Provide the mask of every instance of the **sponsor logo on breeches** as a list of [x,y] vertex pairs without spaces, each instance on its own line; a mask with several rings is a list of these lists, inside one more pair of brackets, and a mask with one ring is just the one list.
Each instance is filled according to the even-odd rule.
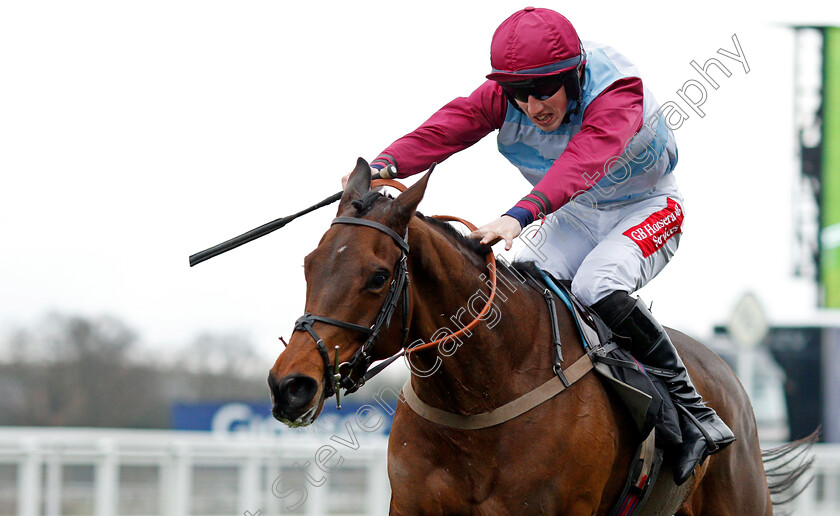
[[668,239],[681,232],[681,227],[684,216],[681,206],[672,199],[668,198],[666,207],[659,211],[655,212],[639,224],[626,230],[623,234],[636,243],[642,251],[645,259],[664,246]]

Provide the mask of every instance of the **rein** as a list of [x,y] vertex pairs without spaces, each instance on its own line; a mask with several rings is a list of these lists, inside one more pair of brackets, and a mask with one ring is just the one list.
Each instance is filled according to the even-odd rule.
[[[491,250],[487,255],[487,263],[490,270],[491,290],[487,303],[474,320],[451,335],[401,351],[369,370],[372,360],[370,351],[376,343],[382,330],[388,328],[398,301],[402,301],[402,347],[407,339],[409,330],[409,275],[407,265],[407,259],[410,248],[407,242],[408,229],[403,237],[392,229],[378,222],[350,217],[336,217],[331,225],[340,224],[365,226],[381,231],[391,238],[401,251],[387,295],[373,325],[368,327],[323,316],[306,313],[295,322],[295,331],[305,331],[312,336],[324,364],[325,399],[336,395],[337,408],[341,410],[340,397],[340,389],[345,388],[345,395],[356,391],[370,379],[396,360],[407,353],[428,349],[448,339],[467,334],[489,311],[495,298],[497,283],[495,258]],[[316,321],[364,333],[368,336],[364,344],[351,357],[347,362],[338,363],[339,346],[335,346],[335,359],[331,362],[329,353],[323,339],[319,337],[313,326]],[[407,188],[399,182],[387,179],[372,180],[372,187],[383,186],[390,186],[404,192]],[[461,222],[473,232],[477,227],[463,219],[452,216],[433,216],[439,220]],[[352,379],[352,373],[358,369],[361,378],[357,381]]]
[[[406,353],[411,353],[431,348],[448,339],[452,339],[466,334],[481,321],[489,311],[495,298],[497,288],[496,265],[495,257],[492,251],[487,254],[487,263],[490,274],[490,279],[492,286],[488,301],[476,318],[453,334],[435,340],[430,342],[411,347]],[[444,216],[434,216],[432,217],[439,220],[460,222],[473,232],[477,229],[475,225],[463,219],[453,216]]]

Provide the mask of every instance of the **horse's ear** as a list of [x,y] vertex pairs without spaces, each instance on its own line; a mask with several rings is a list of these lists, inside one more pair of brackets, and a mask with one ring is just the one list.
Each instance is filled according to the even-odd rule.
[[371,169],[369,165],[363,158],[359,157],[355,168],[349,177],[341,198],[338,210],[340,212],[351,202],[360,198],[370,190],[371,182]]
[[397,208],[399,220],[395,221],[400,224],[408,224],[408,222],[414,214],[420,202],[423,198],[432,169],[430,169],[422,178],[395,199],[395,203]]

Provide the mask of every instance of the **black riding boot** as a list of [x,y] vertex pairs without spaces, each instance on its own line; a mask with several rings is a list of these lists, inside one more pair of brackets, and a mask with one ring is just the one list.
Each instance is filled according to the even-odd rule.
[[669,391],[679,413],[683,444],[674,464],[674,478],[677,485],[683,484],[691,475],[696,466],[702,463],[707,456],[717,452],[735,440],[734,434],[713,409],[705,405],[694,386],[682,361],[664,329],[653,317],[641,300],[634,299],[625,292],[616,292],[592,306],[617,335],[631,338],[630,353],[643,364],[673,371],[676,376],[666,380]]

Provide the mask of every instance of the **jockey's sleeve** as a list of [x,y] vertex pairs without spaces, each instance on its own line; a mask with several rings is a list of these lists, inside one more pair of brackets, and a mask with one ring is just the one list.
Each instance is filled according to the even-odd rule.
[[544,206],[548,200],[547,213],[551,213],[564,205],[577,193],[588,190],[605,175],[604,167],[607,161],[622,154],[630,138],[641,129],[643,122],[643,88],[641,78],[630,77],[616,81],[606,89],[585,108],[580,132],[570,139],[568,146],[554,162],[546,174],[526,197],[507,213],[517,219],[524,226],[538,218],[540,214],[539,206]]
[[441,162],[453,154],[469,147],[494,130],[500,128],[505,118],[507,101],[498,85],[493,81],[486,81],[469,96],[457,98],[447,104],[433,115],[417,129],[394,142],[387,148],[370,164],[374,167],[379,168],[391,163],[397,166],[399,177],[406,177],[426,170],[434,162]]

